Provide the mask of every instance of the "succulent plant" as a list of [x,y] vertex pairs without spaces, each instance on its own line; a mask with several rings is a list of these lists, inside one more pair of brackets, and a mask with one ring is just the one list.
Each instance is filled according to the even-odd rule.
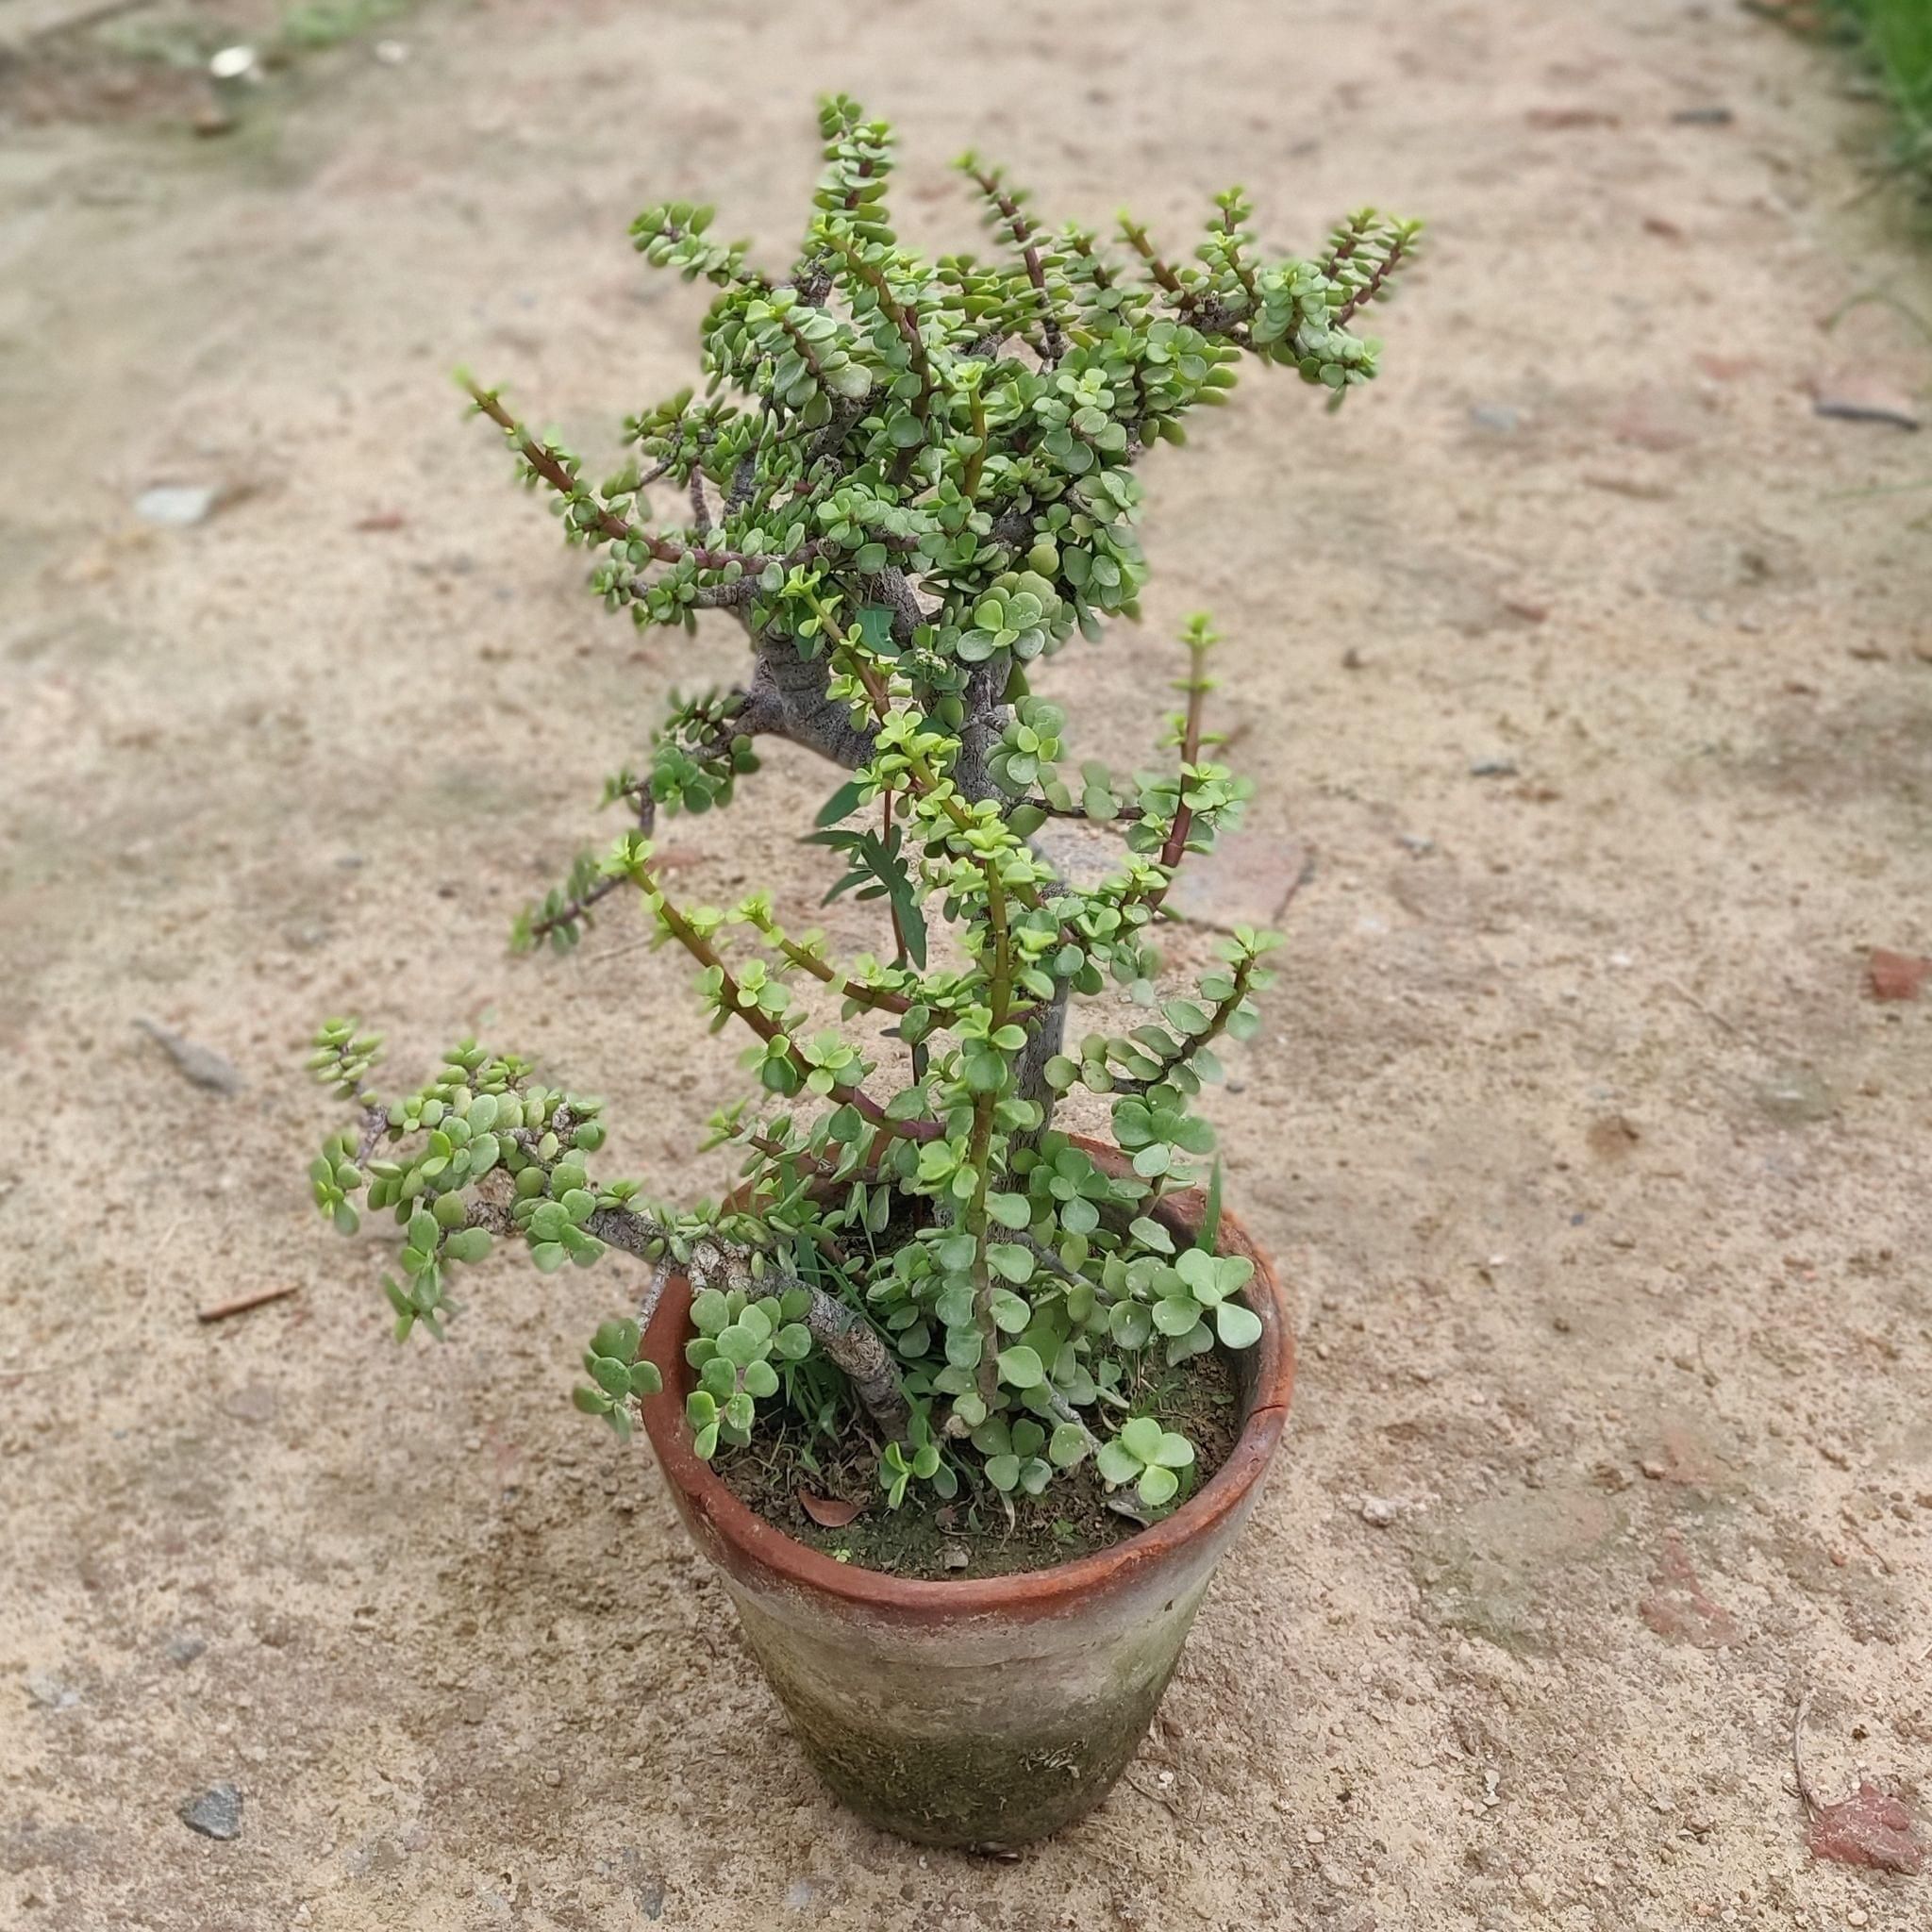
[[[995,253],[924,259],[897,242],[888,209],[891,134],[842,96],[822,105],[825,163],[801,254],[782,277],[756,267],[748,244],[713,240],[711,209],[675,203],[646,210],[632,231],[645,259],[717,288],[701,333],[705,396],[689,390],[626,422],[630,464],[594,489],[575,454],[528,429],[495,389],[464,386],[593,563],[591,588],[640,625],[693,625],[709,609],[743,626],[750,667],[738,688],[674,700],[643,762],[603,787],[628,824],[515,922],[513,944],[567,951],[621,899],[640,904],[655,942],[683,948],[712,1026],[742,1026],[752,1093],[721,1108],[709,1142],[743,1150],[742,1186],[732,1204],[677,1209],[591,1170],[606,1136],[600,1103],[541,1086],[530,1063],[464,1042],[419,1093],[385,1102],[368,1084],[379,1042],[344,1020],[322,1029],[310,1067],[362,1111],[310,1169],[317,1204],[342,1231],[387,1208],[403,1230],[399,1274],[384,1282],[399,1333],[443,1333],[454,1269],[482,1262],[493,1238],[523,1242],[540,1270],[591,1264],[609,1247],[677,1265],[693,1282],[690,1422],[699,1456],[750,1441],[761,1407],[786,1405],[874,1443],[887,1501],[979,1487],[1035,1494],[1086,1457],[1151,1510],[1171,1507],[1196,1460],[1188,1439],[1140,1411],[1144,1364],[1253,1344],[1260,1324],[1240,1297],[1251,1264],[1216,1253],[1216,1210],[1178,1252],[1158,1204],[1201,1179],[1215,1140],[1195,1101],[1221,1073],[1215,1042],[1253,1032],[1274,935],[1239,927],[1191,991],[1162,997],[1153,940],[1179,866],[1237,821],[1250,787],[1218,761],[1205,717],[1215,633],[1205,617],[1186,626],[1181,697],[1153,769],[1127,776],[1069,757],[1067,715],[1029,680],[1073,636],[1139,613],[1139,462],[1157,442],[1181,443],[1192,410],[1225,403],[1244,359],[1288,366],[1337,403],[1376,373],[1377,344],[1352,327],[1414,256],[1417,225],[1357,212],[1308,260],[1264,256],[1241,190],[1221,195],[1191,261],[1171,261],[1127,219],[1117,249],[1080,226],[1044,227],[1003,175],[969,154],[958,164],[982,207]],[[843,868],[828,889],[881,907],[880,951],[845,961],[758,892],[723,910],[675,898],[652,847],[658,817],[731,806],[770,736],[808,747],[846,772],[809,833]],[[597,1330],[576,1405],[626,1434],[632,1397],[659,1386],[629,1317]],[[1033,841],[1050,817],[1083,819],[1118,835],[1120,862],[1095,884],[1070,884]],[[1058,1100],[1075,1086],[1105,1096],[1131,1174],[1114,1177],[1054,1124]],[[1069,1005],[1115,988],[1143,1010],[1122,1031],[1071,1029]],[[645,492],[663,487],[678,508],[656,521]]]

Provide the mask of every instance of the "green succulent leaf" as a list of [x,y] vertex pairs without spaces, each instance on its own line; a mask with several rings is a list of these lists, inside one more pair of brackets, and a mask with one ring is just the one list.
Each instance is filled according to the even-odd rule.
[[1258,1316],[1242,1303],[1231,1300],[1221,1303],[1215,1310],[1215,1328],[1223,1344],[1231,1349],[1245,1349],[1257,1341],[1262,1332],[1262,1324]]
[[627,1365],[613,1358],[593,1354],[588,1357],[587,1365],[593,1379],[606,1393],[614,1397],[627,1396],[630,1391],[630,1371]]
[[1030,1346],[1022,1344],[1000,1352],[997,1365],[1001,1381],[1008,1386],[1022,1390],[1037,1387],[1045,1380],[1045,1370],[1038,1352]]
[[1156,1464],[1141,1470],[1137,1488],[1140,1500],[1150,1508],[1161,1507],[1173,1500],[1178,1490],[1178,1478],[1171,1468]]
[[1172,1338],[1190,1332],[1200,1322],[1200,1311],[1192,1301],[1184,1297],[1162,1297],[1152,1305],[1151,1312],[1154,1326],[1160,1334]]

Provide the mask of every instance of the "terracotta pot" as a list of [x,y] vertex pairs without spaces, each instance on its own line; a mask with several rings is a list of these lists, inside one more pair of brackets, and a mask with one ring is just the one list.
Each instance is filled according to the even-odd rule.
[[[1000,1851],[1057,1831],[1098,1804],[1132,1757],[1166,1688],[1214,1568],[1251,1509],[1285,1424],[1294,1369],[1292,1323],[1271,1264],[1231,1215],[1223,1214],[1221,1252],[1249,1255],[1257,1270],[1243,1295],[1263,1324],[1259,1341],[1241,1355],[1244,1424],[1230,1459],[1170,1517],[1105,1551],[1051,1568],[973,1581],[906,1580],[841,1562],[792,1539],[748,1508],[693,1453],[682,1406],[694,1378],[684,1358],[691,1290],[681,1277],[668,1281],[643,1345],[663,1374],[663,1392],[642,1403],[643,1420],[677,1507],[695,1543],[721,1572],[749,1642],[814,1768],[838,1797],[871,1823],[916,1841]],[[1161,1217],[1177,1233],[1195,1222],[1203,1205],[1194,1193],[1162,1205]],[[1081,1141],[1090,1156],[1117,1174],[1126,1166],[1115,1150]]]

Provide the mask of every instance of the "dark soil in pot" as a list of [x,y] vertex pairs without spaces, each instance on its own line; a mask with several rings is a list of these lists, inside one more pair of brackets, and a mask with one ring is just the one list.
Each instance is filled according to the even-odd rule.
[[[738,1498],[780,1531],[841,1561],[902,1577],[961,1580],[1041,1569],[1111,1547],[1147,1526],[1129,1490],[1109,1494],[1090,1459],[1057,1477],[1045,1496],[1009,1495],[969,1478],[950,1504],[889,1507],[876,1477],[876,1447],[843,1424],[836,1436],[809,1428],[775,1409],[745,1446],[722,1453],[711,1467]],[[1241,1386],[1233,1361],[1218,1348],[1170,1368],[1152,1363],[1141,1386],[1128,1392],[1134,1412],[1151,1414],[1166,1427],[1184,1431],[1196,1446],[1196,1463],[1184,1474],[1178,1507],[1224,1465],[1240,1436]]]

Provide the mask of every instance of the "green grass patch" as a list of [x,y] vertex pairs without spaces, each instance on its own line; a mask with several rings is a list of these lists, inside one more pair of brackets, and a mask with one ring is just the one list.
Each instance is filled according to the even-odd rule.
[[1932,0],[1831,0],[1834,8],[1873,63],[1899,117],[1899,158],[1902,165],[1916,169],[1928,191],[1932,191]]
[[408,10],[411,0],[314,0],[314,4],[292,5],[283,17],[279,39],[291,50],[312,52],[335,47],[392,23]]

